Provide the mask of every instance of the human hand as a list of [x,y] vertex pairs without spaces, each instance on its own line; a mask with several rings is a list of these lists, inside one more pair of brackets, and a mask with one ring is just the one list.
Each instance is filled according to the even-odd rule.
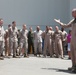
[[54,20],[55,22],[60,23],[60,18],[59,20],[55,19]]

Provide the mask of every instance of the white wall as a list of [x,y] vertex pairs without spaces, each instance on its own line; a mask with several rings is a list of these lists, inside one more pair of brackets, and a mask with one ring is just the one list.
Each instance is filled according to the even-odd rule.
[[60,19],[62,19],[60,20],[66,23],[69,21],[69,17],[70,18],[68,13],[69,9],[69,0],[0,0],[0,18],[1,16],[4,20],[4,24],[6,25],[10,23],[15,20],[16,21],[18,25],[23,25],[21,24],[26,23],[28,25],[55,25],[58,23],[55,23],[53,19],[55,18]]
[[73,8],[76,8],[76,0],[70,0],[70,20],[73,18],[71,14]]

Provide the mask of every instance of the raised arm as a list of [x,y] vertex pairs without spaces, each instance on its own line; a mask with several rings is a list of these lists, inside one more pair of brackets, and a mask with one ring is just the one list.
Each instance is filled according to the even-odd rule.
[[54,21],[58,23],[59,24],[61,24],[59,25],[65,28],[67,28],[71,27],[72,24],[74,20],[73,18],[68,24],[63,24],[65,23],[60,22],[60,20],[54,19]]

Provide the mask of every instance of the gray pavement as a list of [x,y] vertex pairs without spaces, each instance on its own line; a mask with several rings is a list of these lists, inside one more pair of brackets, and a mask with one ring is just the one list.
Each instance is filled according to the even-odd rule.
[[66,69],[69,67],[71,67],[71,60],[56,58],[51,58],[47,57],[49,58],[45,58],[33,57],[32,56],[28,58],[9,58],[11,59],[5,58],[4,60],[0,60],[0,75],[74,75]]

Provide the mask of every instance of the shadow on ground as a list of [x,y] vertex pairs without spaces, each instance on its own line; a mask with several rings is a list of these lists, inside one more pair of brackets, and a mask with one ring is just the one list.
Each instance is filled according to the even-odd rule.
[[57,72],[61,72],[73,74],[76,74],[76,73],[74,73],[68,70],[55,68],[42,68],[40,69],[47,70],[51,70],[52,72],[52,70]]

